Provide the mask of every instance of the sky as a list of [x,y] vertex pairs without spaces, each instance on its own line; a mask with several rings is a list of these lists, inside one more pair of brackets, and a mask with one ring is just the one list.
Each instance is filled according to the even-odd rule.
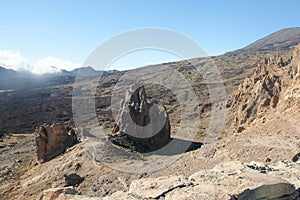
[[[81,66],[94,49],[110,38],[120,33],[135,29],[147,27],[154,27],[174,30],[187,36],[196,42],[210,55],[217,55],[241,48],[271,33],[283,28],[300,27],[300,16],[299,12],[300,0],[253,0],[249,1],[219,0],[180,0],[117,0],[50,0],[41,1],[37,0],[1,0],[0,21],[0,66],[19,70],[28,69],[36,73],[54,72],[57,68],[70,70]],[[109,69],[126,69],[144,65],[179,60],[179,57],[166,52],[145,50],[140,52],[136,52],[122,57],[111,65]],[[98,66],[93,66],[96,70]]]

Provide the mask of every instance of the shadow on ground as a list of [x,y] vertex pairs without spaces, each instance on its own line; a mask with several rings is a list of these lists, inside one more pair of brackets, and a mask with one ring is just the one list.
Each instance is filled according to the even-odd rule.
[[187,152],[196,150],[200,148],[204,144],[200,142],[195,142],[181,139],[173,138],[172,138],[170,142],[167,145],[160,149],[156,151],[148,153],[150,155],[157,155],[172,156]]
[[172,156],[179,155],[183,153],[193,151],[199,149],[204,144],[200,142],[195,142],[181,139],[173,138],[172,138],[168,144],[161,148],[155,151],[149,152],[143,152],[143,153],[135,151],[131,151],[127,148],[114,144],[113,143],[108,141],[101,143],[94,148],[94,146],[92,149],[90,153],[92,153],[97,161],[114,162],[119,162],[123,160],[124,161],[129,159],[138,160],[142,160],[144,159],[148,156],[156,155],[163,156]]

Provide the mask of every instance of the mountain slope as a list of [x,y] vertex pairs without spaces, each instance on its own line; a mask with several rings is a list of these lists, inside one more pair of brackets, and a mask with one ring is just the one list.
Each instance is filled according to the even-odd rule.
[[[66,75],[62,74],[54,76],[39,76],[44,82],[35,81],[35,87],[30,88],[25,92],[17,91],[9,93],[0,93],[0,111],[2,114],[0,117],[0,127],[4,132],[25,133],[33,131],[37,125],[59,121],[72,122],[72,84],[74,81],[74,74],[71,73]],[[286,60],[292,56],[292,51],[295,43],[300,43],[299,34],[299,28],[294,29],[282,30],[254,43],[246,48],[218,56],[212,57],[212,60],[219,70],[223,78],[224,83],[226,87],[227,97],[237,90],[239,84],[243,82],[244,78],[252,75],[259,62],[265,58],[278,54]],[[199,100],[199,109],[203,118],[201,118],[203,126],[199,128],[199,137],[206,132],[208,124],[205,120],[209,120],[209,116],[205,116],[210,113],[211,104],[207,86],[201,75],[196,68],[201,66],[207,63],[208,58],[195,58],[195,59],[177,62],[154,65],[157,70],[166,65],[182,73],[186,79],[190,82]],[[96,111],[100,125],[107,127],[113,127],[113,119],[111,114],[110,101],[110,95],[119,79],[125,72],[116,72],[101,77],[97,88],[96,101]],[[159,99],[161,104],[165,106],[170,114],[171,126],[178,126],[178,116],[180,116],[180,107],[175,95],[169,90],[162,87],[153,86],[146,88],[152,98]],[[34,79],[29,82],[22,82],[21,87],[28,87]],[[258,49],[267,43],[269,48]],[[2,78],[0,81],[0,89],[1,91]],[[274,46],[274,51],[269,49]],[[28,102],[23,100],[28,98]],[[145,74],[145,80],[148,74]],[[295,41],[291,40],[295,37]],[[271,38],[277,38],[276,40]]]
[[263,51],[267,50],[271,51],[286,50],[290,49],[291,47],[300,43],[300,28],[296,27],[298,28],[290,28],[282,29],[267,36],[261,39],[260,39],[244,48],[242,49],[248,51],[250,50],[253,51]]
[[14,70],[4,68],[0,66],[0,79],[1,81],[0,86],[0,90],[7,89],[9,87],[10,81],[15,79],[17,74]]

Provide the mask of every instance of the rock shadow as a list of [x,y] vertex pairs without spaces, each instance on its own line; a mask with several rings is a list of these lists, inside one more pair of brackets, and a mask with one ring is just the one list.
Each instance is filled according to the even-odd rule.
[[192,141],[175,138],[171,138],[170,142],[162,148],[152,152],[147,153],[150,155],[156,155],[171,156],[178,155],[187,152],[193,151],[198,149],[202,147],[203,143],[199,142]]
[[292,159],[292,161],[296,163],[297,162],[299,162],[300,158],[300,153],[296,154]]
[[111,143],[115,145],[116,147],[120,147],[124,149],[126,151],[128,151],[132,153],[136,152],[137,153],[141,153],[147,156],[148,155],[154,155],[171,156],[178,155],[187,152],[196,150],[200,148],[203,144],[204,143],[186,140],[175,138],[171,138],[168,143],[155,149],[148,146],[141,142],[138,142],[134,140],[130,140],[127,135],[123,135],[121,138],[119,134],[117,137],[111,137],[109,138]]

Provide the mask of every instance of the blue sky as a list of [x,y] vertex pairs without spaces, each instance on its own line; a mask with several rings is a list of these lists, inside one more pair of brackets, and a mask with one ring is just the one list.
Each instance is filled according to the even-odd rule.
[[[117,34],[128,30],[145,27],[155,27],[171,29],[182,33],[191,38],[204,48],[209,55],[217,55],[229,51],[241,48],[254,41],[273,32],[283,28],[300,26],[300,16],[299,12],[300,0],[277,0],[227,1],[155,0],[148,1],[144,0],[102,0],[94,1],[66,0],[56,1],[12,0],[8,1],[2,0],[0,16],[0,50],[4,56],[10,55],[24,58],[23,63],[46,65],[56,59],[57,63],[63,59],[65,65],[71,63],[82,64],[91,52],[104,41]],[[121,66],[125,68],[132,66],[175,60],[175,56],[162,53],[149,51],[118,60],[116,66]],[[5,64],[6,59],[10,66],[19,64],[12,59],[5,58],[1,61],[1,52],[0,54],[0,64]],[[44,58],[48,58],[47,63]]]

